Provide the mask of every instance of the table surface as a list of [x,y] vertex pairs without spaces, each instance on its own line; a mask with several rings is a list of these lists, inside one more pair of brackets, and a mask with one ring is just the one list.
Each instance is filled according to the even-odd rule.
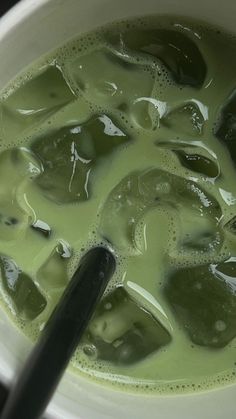
[[[17,0],[0,0],[0,16],[1,16],[6,12],[14,5],[19,1]],[[4,386],[0,384],[0,410],[1,410],[6,400],[7,396],[7,390]]]

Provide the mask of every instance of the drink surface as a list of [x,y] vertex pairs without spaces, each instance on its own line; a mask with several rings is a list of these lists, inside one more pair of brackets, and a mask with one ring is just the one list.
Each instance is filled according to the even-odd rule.
[[33,340],[37,338],[76,268],[81,255],[92,246],[100,244],[113,250],[117,257],[117,270],[97,310],[71,363],[74,371],[101,383],[144,393],[174,393],[203,390],[235,382],[236,369],[236,171],[236,38],[206,24],[175,17],[150,17],[137,20],[113,24],[74,40],[34,63],[6,87],[0,97],[0,292],[1,304],[16,325]]

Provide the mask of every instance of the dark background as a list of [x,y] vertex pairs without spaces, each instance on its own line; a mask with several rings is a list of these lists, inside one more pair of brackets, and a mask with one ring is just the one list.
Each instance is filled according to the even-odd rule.
[[[17,0],[0,0],[0,16],[1,16],[6,12],[19,1]],[[2,408],[7,397],[7,389],[5,388],[0,384],[0,412]],[[38,0],[34,0],[36,1]]]
[[[4,13],[18,2],[18,0],[0,0],[0,15],[3,15]],[[36,1],[38,0],[34,0]]]

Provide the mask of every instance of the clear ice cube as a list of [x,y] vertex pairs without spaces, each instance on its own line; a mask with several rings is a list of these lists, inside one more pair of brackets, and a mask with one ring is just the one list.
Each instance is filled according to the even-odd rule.
[[21,189],[27,182],[29,182],[40,174],[42,168],[41,164],[30,151],[24,148],[14,148],[6,150],[0,154],[0,237],[4,240],[9,240],[16,239],[18,235],[24,232],[29,224],[33,215],[33,214],[25,210],[19,201],[19,196],[22,196]]
[[220,249],[223,243],[223,235],[221,229],[210,218],[204,217],[200,218],[194,217],[194,215],[190,213],[189,225],[187,219],[187,215],[185,212],[184,217],[180,217],[181,229],[180,233],[180,237],[178,245],[178,249],[186,254],[188,252],[192,253],[193,258],[195,252],[207,253],[211,253],[213,258],[216,251]]
[[157,169],[149,169],[142,172],[136,172],[132,173],[125,178],[112,190],[105,203],[102,209],[100,226],[99,227],[101,234],[121,250],[125,250],[127,246],[133,243],[136,226],[138,221],[146,211],[159,205],[165,205],[169,206],[176,211],[180,211],[187,208],[191,211],[200,219],[204,217],[209,217],[216,222],[221,215],[221,210],[219,205],[215,198],[194,182],[164,171]]
[[232,258],[227,261],[216,265],[212,264],[178,269],[171,274],[165,287],[164,292],[167,299],[178,319],[180,324],[195,344],[208,347],[219,348],[226,346],[236,335],[236,331],[235,327],[236,321],[236,258]]
[[146,100],[151,97],[154,84],[154,73],[150,67],[150,72],[146,71],[146,66],[129,62],[120,56],[114,54],[108,49],[102,49],[84,55],[71,62],[68,69],[70,76],[83,93],[87,100],[102,107],[119,109],[129,115],[140,125],[146,128],[151,127],[152,123],[148,110],[150,101]]
[[193,136],[197,136],[202,135],[206,116],[202,114],[202,113],[197,103],[190,102],[180,106],[176,107],[170,110],[161,120],[162,125],[170,129],[175,133],[183,134]]
[[[41,172],[43,170],[41,162],[35,156],[31,151],[23,147],[15,148],[8,149],[4,151],[0,155],[0,195],[8,191],[12,196],[18,185],[19,186],[24,180],[29,181],[38,176]],[[6,189],[6,183],[9,186]]]
[[170,72],[175,82],[184,85],[189,85],[195,87],[201,87],[205,79],[207,68],[202,55],[196,43],[192,41],[189,37],[182,33],[175,30],[161,29],[131,29],[121,33],[112,31],[106,33],[106,39],[116,48],[123,52],[127,50],[133,51],[150,56],[162,62]]
[[25,320],[33,320],[40,315],[45,308],[47,304],[45,297],[42,294],[31,278],[20,269],[12,259],[4,255],[0,255],[0,260],[1,278],[4,291],[4,296],[8,303],[10,299],[10,303],[16,311],[17,315],[21,318]]
[[231,234],[236,235],[236,216],[234,216],[224,225],[224,229],[225,229],[231,233]]
[[51,234],[52,231],[49,225],[45,222],[41,220],[37,219],[31,226],[31,228],[39,233],[43,236],[47,238],[49,238]]
[[103,159],[109,156],[121,146],[124,146],[130,139],[123,130],[115,124],[109,116],[103,114],[92,118],[83,124],[71,126],[67,126],[43,136],[36,138],[32,143],[31,147],[36,156],[41,160],[44,170],[35,180],[45,196],[50,199],[58,203],[69,203],[79,201],[85,201],[89,199],[91,191],[91,186],[90,177],[92,172]]
[[101,301],[98,307],[86,333],[84,342],[85,350],[89,357],[88,348],[88,344],[93,345],[96,349],[96,354],[97,358],[117,364],[129,365],[141,361],[151,354],[167,344],[171,341],[171,336],[155,318],[146,310],[136,304],[122,287],[118,287]]
[[50,290],[56,288],[65,288],[67,284],[68,280],[68,275],[67,271],[69,254],[67,258],[63,256],[65,253],[65,244],[60,243],[53,251],[41,268],[39,270],[37,274],[37,278],[38,282],[43,289]]
[[236,163],[236,140],[235,142],[236,134],[236,90],[234,90],[229,97],[226,102],[226,104],[221,107],[219,115],[219,123],[217,124],[216,135],[224,143],[227,148],[235,165]]
[[50,65],[42,70],[35,78],[29,79],[24,84],[19,87],[2,102],[1,107],[1,117],[2,131],[8,136],[17,136],[22,131],[33,125],[36,122],[43,120],[76,98],[70,87],[65,79],[61,70],[59,67]]
[[30,219],[29,215],[25,211],[21,209],[17,202],[15,200],[11,201],[1,201],[0,206],[0,239],[4,241],[15,240],[26,231],[28,224],[29,226]]
[[208,177],[212,178],[216,178],[219,174],[219,169],[218,164],[211,159],[202,155],[197,154],[193,154],[184,152],[185,151],[176,150],[175,152],[178,157],[181,164],[188,169],[194,172],[199,173]]

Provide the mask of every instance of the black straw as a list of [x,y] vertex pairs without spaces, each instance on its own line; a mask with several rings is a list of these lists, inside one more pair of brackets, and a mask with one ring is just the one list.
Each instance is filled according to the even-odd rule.
[[107,284],[115,269],[115,260],[112,254],[104,248],[100,247],[93,248],[84,255],[78,268],[65,291],[60,301],[49,319],[39,340],[28,359],[18,379],[9,396],[0,419],[36,419],[40,417],[44,411],[54,392],[73,354],[94,311],[95,307],[105,290]]

